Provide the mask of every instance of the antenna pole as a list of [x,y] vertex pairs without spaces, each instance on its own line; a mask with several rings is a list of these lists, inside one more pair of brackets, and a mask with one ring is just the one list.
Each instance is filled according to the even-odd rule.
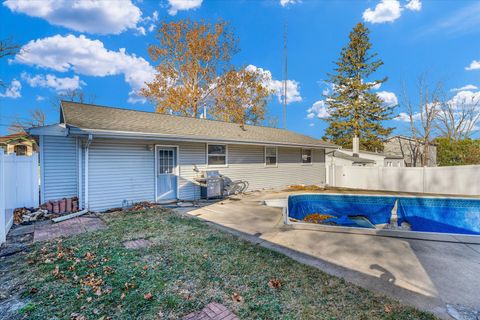
[[285,22],[284,27],[284,72],[283,91],[283,125],[286,130],[287,127],[287,92],[288,70],[288,65],[287,44],[287,22]]

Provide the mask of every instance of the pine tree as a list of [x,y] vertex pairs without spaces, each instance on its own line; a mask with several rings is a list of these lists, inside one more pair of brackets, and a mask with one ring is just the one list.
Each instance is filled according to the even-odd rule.
[[329,115],[325,120],[330,124],[326,131],[325,138],[337,144],[347,148],[352,146],[352,139],[356,134],[360,139],[360,146],[362,150],[377,151],[383,150],[383,140],[390,134],[393,129],[384,127],[382,122],[391,119],[394,107],[386,105],[373,90],[377,86],[385,82],[387,78],[376,80],[370,80],[371,75],[384,63],[377,58],[377,54],[369,52],[372,45],[369,38],[369,31],[363,23],[358,23],[349,35],[350,40],[347,46],[343,48],[333,74],[329,74],[329,81],[332,86],[331,93],[325,97]]

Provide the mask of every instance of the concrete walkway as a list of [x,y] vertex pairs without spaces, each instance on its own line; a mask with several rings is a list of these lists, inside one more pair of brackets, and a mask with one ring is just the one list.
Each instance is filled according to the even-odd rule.
[[286,197],[289,193],[281,192],[259,192],[244,196],[239,200],[227,200],[199,208],[182,209],[189,214],[210,222],[221,228],[261,245],[281,252],[299,261],[316,267],[332,275],[338,276],[361,286],[387,295],[403,302],[434,313],[443,318],[449,318],[447,308],[455,307],[458,311],[465,307],[473,316],[480,307],[480,245],[393,238],[388,237],[308,230],[297,227],[293,228],[283,224],[281,209],[261,205],[261,200]]

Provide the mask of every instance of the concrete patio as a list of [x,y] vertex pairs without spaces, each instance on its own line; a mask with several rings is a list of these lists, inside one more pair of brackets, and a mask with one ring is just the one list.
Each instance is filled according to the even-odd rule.
[[403,302],[434,313],[443,318],[456,317],[455,312],[465,310],[467,315],[464,319],[475,318],[480,315],[480,276],[480,245],[422,240],[404,239],[367,235],[318,231],[283,225],[281,209],[261,205],[262,200],[286,197],[289,192],[273,192],[255,192],[241,197],[235,200],[227,200],[198,208],[183,208],[179,209],[248,240],[281,252],[299,261],[316,267],[327,273],[344,278],[348,281],[395,298]]

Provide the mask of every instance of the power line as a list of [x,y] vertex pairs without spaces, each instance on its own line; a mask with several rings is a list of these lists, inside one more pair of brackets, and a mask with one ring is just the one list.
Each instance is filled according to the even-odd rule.
[[288,70],[288,61],[287,40],[287,21],[285,21],[284,28],[284,71],[284,80],[283,85],[284,89],[283,100],[283,121],[284,129],[288,128],[287,127],[287,92]]

